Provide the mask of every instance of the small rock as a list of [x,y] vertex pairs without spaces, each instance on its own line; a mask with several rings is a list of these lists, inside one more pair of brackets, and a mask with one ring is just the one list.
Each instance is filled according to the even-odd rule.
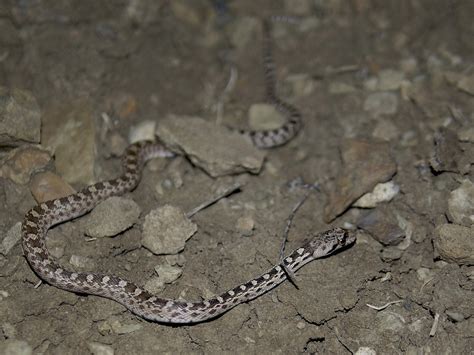
[[376,185],[372,192],[367,193],[358,199],[352,206],[358,207],[365,208],[372,208],[376,207],[378,203],[391,201],[400,191],[400,187],[392,181],[384,183],[380,183]]
[[160,122],[157,131],[158,136],[162,139],[168,148],[181,154],[185,154],[195,165],[200,167],[213,177],[217,177],[230,174],[235,174],[246,172],[258,173],[262,166],[265,154],[254,146],[238,133],[232,132],[224,127],[214,125],[200,118],[192,117],[170,117]]
[[399,130],[391,120],[379,119],[373,131],[372,136],[375,138],[387,141],[390,141],[398,138],[400,134]]
[[400,67],[402,71],[406,74],[413,74],[416,72],[418,65],[417,59],[415,57],[411,57],[409,58],[403,59],[400,63]]
[[75,193],[75,190],[65,181],[59,176],[51,172],[44,172],[36,174],[31,180],[30,185],[30,190],[35,200],[39,203],[67,196]]
[[400,259],[403,253],[403,251],[397,248],[393,247],[387,247],[383,249],[381,256],[382,260],[388,262],[394,261]]
[[180,267],[172,266],[164,264],[165,265],[159,265],[155,266],[155,270],[158,276],[159,277],[153,277],[146,282],[145,287],[146,290],[153,294],[156,294],[160,292],[164,289],[165,284],[170,284],[176,280],[180,277],[182,273],[182,269]]
[[10,251],[20,240],[22,236],[21,233],[21,222],[18,222],[10,228],[7,233],[5,237],[2,241],[0,247],[0,254],[7,255]]
[[170,3],[170,5],[172,12],[177,19],[185,23],[198,27],[203,27],[209,17],[210,18],[212,15],[212,9],[208,1],[202,0],[196,0],[191,2],[186,0],[175,0]]
[[364,110],[369,112],[373,117],[377,117],[383,115],[392,115],[396,113],[398,109],[398,98],[396,94],[388,92],[377,92],[369,95],[366,99],[363,106]]
[[176,265],[181,267],[185,265],[186,259],[182,253],[178,254],[170,255],[165,255],[165,259],[168,264],[172,266],[174,266]]
[[355,353],[355,355],[377,355],[377,353],[374,349],[367,347],[359,347]]
[[137,220],[141,212],[140,207],[132,200],[126,198],[114,196],[109,198],[98,205],[87,217],[85,231],[86,235],[99,238],[115,236],[131,227]]
[[94,182],[94,165],[97,151],[96,142],[96,127],[92,105],[90,101],[86,99],[81,99],[52,106],[46,109],[43,118],[42,137],[45,145],[54,151],[56,169],[58,174],[63,177],[63,179],[72,184],[76,183],[88,185]]
[[247,236],[251,235],[255,227],[255,221],[250,217],[240,217],[237,221],[236,225],[236,229],[240,232],[245,236]]
[[0,146],[17,146],[26,142],[31,143],[40,143],[41,118],[41,114],[39,106],[35,98],[29,92],[17,89],[11,89],[4,87],[0,87]]
[[164,283],[159,277],[153,276],[155,277],[151,277],[145,282],[144,289],[152,294],[157,294],[161,293],[164,289]]
[[395,90],[399,89],[404,81],[404,73],[402,72],[390,69],[386,69],[379,72],[378,79],[378,91],[386,91]]
[[302,97],[310,95],[314,91],[315,87],[315,82],[313,78],[308,74],[293,74],[286,77],[285,81],[290,87],[292,96],[297,97]]
[[113,133],[110,137],[110,142],[108,146],[109,151],[112,156],[118,157],[122,156],[123,152],[124,152],[128,145],[126,139],[121,136],[121,135],[117,133]]
[[430,164],[436,172],[444,172],[446,171],[459,173],[463,168],[463,151],[458,141],[457,136],[452,130],[442,127],[434,136],[434,150],[432,158],[430,160]]
[[138,125],[134,126],[130,129],[129,138],[129,143],[133,143],[144,140],[155,140],[156,125],[156,121],[148,120],[146,121],[141,121]]
[[128,334],[139,330],[143,328],[141,324],[123,324],[118,321],[119,320],[115,320],[109,323],[113,331],[117,334]]
[[471,95],[474,95],[474,75],[469,75],[471,76],[465,76],[460,79],[457,84],[458,89],[459,89]]
[[89,342],[87,345],[90,352],[94,355],[114,355],[114,350],[111,346],[104,344],[96,342]]
[[474,142],[474,128],[472,127],[468,128],[461,129],[458,133],[458,138],[460,141],[467,142]]
[[2,340],[2,342],[0,342],[0,352],[1,354],[10,355],[29,355],[33,354],[33,350],[32,348],[26,341],[14,339],[5,339],[7,340]]
[[460,187],[452,191],[448,200],[448,215],[451,222],[469,227],[474,223],[474,184],[470,181],[466,179],[462,183]]
[[435,274],[433,271],[427,268],[422,267],[416,270],[418,279],[423,282],[426,282],[434,278]]
[[449,319],[455,322],[461,322],[465,320],[465,319],[464,315],[460,313],[447,310],[446,312],[445,312]]
[[233,25],[231,26],[229,34],[231,44],[239,50],[246,48],[249,43],[254,43],[254,42],[259,30],[259,20],[253,17],[244,16],[236,19]]
[[352,93],[356,91],[355,87],[349,84],[340,82],[331,82],[329,86],[329,93],[332,94],[345,94]]
[[278,128],[285,123],[285,118],[273,105],[260,103],[258,104],[253,104],[249,109],[249,124],[252,129],[257,130],[269,130]]
[[28,183],[32,174],[46,167],[51,162],[51,156],[48,151],[33,147],[21,147],[10,152],[4,161],[0,169],[0,177],[7,178],[18,184],[24,185],[24,184]]
[[341,153],[343,165],[342,172],[339,174],[334,186],[329,193],[328,201],[324,211],[324,218],[327,222],[331,221],[346,210],[352,203],[364,194],[372,190],[378,183],[385,182],[391,178],[397,171],[397,165],[390,153],[390,149],[387,143],[376,141],[370,141],[354,139],[347,139],[341,145]]
[[357,223],[358,227],[366,231],[375,239],[386,246],[398,245],[405,237],[405,233],[398,225],[395,218],[391,212],[377,209],[371,212],[362,218]]
[[175,254],[183,250],[186,242],[197,230],[197,226],[187,218],[181,209],[170,205],[166,205],[154,210],[153,210],[145,217],[145,221],[143,225],[143,234],[142,245],[155,254]]
[[441,224],[435,230],[434,244],[437,251],[444,260],[462,265],[474,265],[474,227],[470,228],[454,224]]

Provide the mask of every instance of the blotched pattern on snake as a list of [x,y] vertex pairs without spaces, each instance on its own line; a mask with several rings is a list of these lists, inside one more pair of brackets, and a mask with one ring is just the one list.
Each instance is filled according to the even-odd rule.
[[[124,173],[118,178],[94,184],[72,195],[37,205],[27,213],[22,225],[22,244],[25,255],[30,265],[40,278],[52,285],[68,291],[101,296],[117,301],[134,313],[148,320],[166,323],[196,323],[211,319],[229,310],[239,304],[253,299],[272,289],[288,278],[286,272],[293,273],[310,261],[330,254],[353,243],[355,239],[354,235],[343,229],[337,228],[315,235],[308,243],[297,249],[284,260],[282,265],[276,265],[262,275],[208,300],[193,302],[160,298],[129,281],[117,276],[90,272],[76,272],[67,270],[58,264],[50,255],[45,244],[46,232],[54,225],[76,218],[92,210],[97,204],[111,196],[121,195],[134,189],[140,180],[145,161],[155,157],[168,157],[172,155],[159,141],[154,142],[137,142],[128,147],[124,154],[123,163]],[[290,140],[297,130],[295,123],[290,119],[287,123],[288,127],[281,131],[282,135],[273,139],[274,145],[284,144],[283,137]],[[256,132],[247,134],[257,146],[264,148],[270,147],[271,140],[267,139],[270,133]],[[289,112],[293,110],[291,106],[281,102],[281,107]]]

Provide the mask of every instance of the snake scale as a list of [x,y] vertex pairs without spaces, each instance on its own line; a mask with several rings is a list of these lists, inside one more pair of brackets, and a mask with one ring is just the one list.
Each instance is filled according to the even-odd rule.
[[[160,298],[131,282],[117,276],[92,272],[78,272],[66,270],[51,257],[45,244],[45,240],[48,230],[55,225],[78,217],[90,211],[98,204],[111,196],[121,195],[134,189],[140,181],[143,168],[147,160],[157,157],[168,157],[172,155],[158,140],[137,142],[127,148],[123,157],[123,173],[120,177],[91,185],[72,195],[39,204],[26,213],[22,226],[22,244],[25,256],[32,268],[41,279],[54,286],[72,292],[102,296],[116,301],[137,315],[149,320],[163,323],[184,324],[193,324],[214,318],[236,306],[260,296],[286,280],[288,272],[293,273],[307,263],[317,258],[324,257],[355,242],[355,235],[343,229],[337,228],[314,235],[310,241],[296,250],[283,260],[282,264],[274,266],[262,275],[244,283],[211,299],[193,302]],[[271,55],[269,26],[267,22],[264,27],[264,65],[266,77],[267,94],[270,102],[286,115],[287,121],[282,128],[271,131],[241,131],[259,148],[267,148],[284,144],[296,134],[301,126],[300,114],[295,108],[279,99],[275,93],[274,67]]]

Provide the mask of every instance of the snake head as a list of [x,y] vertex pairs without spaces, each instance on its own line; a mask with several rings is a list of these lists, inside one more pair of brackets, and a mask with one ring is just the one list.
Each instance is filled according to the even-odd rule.
[[312,251],[314,258],[324,257],[352,244],[356,241],[356,237],[354,233],[348,230],[341,228],[334,228],[319,234],[310,242],[310,247]]

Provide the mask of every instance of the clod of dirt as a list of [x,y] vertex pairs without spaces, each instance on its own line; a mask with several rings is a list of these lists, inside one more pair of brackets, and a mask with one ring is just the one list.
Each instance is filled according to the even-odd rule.
[[51,172],[46,171],[35,175],[32,179],[30,183],[30,190],[33,196],[38,203],[67,196],[71,194],[75,193],[75,190],[65,181],[59,176]]
[[442,224],[435,229],[436,234],[434,240],[434,244],[437,251],[444,260],[457,263],[457,264],[474,265],[474,228],[470,228],[454,224]]
[[341,153],[343,164],[342,170],[339,174],[334,187],[329,194],[328,204],[325,207],[324,216],[325,222],[330,222],[343,212],[356,200],[364,194],[372,190],[378,183],[385,182],[391,178],[397,171],[397,167],[395,161],[390,153],[390,149],[387,143],[376,141],[371,141],[355,139],[348,139],[341,144]]
[[458,224],[470,227],[474,222],[474,184],[469,180],[464,180],[460,187],[452,191],[449,198],[448,203],[448,215],[451,221]]
[[11,89],[4,87],[0,87],[0,146],[17,146],[27,142],[30,143],[40,143],[41,115],[39,106],[35,98],[29,92],[17,89]]
[[187,218],[182,210],[177,207],[169,205],[166,205],[151,211],[145,218],[143,226],[143,234],[142,245],[155,254],[175,254],[183,250],[186,242],[197,230],[197,226]]
[[115,236],[131,227],[137,220],[141,212],[140,207],[132,200],[121,197],[113,196],[98,205],[87,217],[85,232],[87,236],[100,238],[103,237],[110,237]]
[[230,174],[236,174],[244,172],[258,173],[262,166],[265,154],[246,141],[243,137],[236,133],[231,132],[227,128],[215,125],[197,117],[171,116],[160,122],[157,131],[157,135],[161,138],[168,148],[174,151],[185,155],[197,166],[201,168],[213,177],[217,177]]

